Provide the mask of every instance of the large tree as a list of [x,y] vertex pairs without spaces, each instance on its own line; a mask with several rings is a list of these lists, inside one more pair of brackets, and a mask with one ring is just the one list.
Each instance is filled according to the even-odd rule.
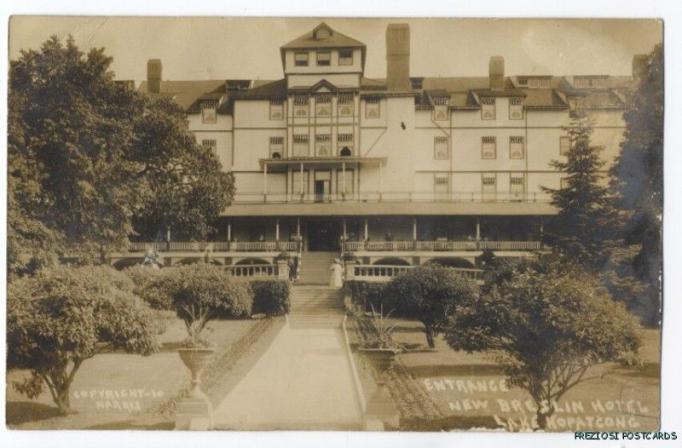
[[620,303],[616,302],[601,288],[597,277],[568,262],[541,257],[537,260],[510,266],[510,275],[499,276],[496,283],[487,294],[476,295],[461,303],[449,321],[445,335],[447,343],[455,350],[493,353],[504,368],[509,384],[526,390],[537,405],[537,425],[544,429],[555,408],[554,404],[584,379],[588,369],[598,363],[616,360],[636,352],[640,344],[636,322]]
[[110,66],[113,60],[101,49],[93,49],[84,55],[70,37],[65,43],[54,37],[42,45],[40,51],[23,51],[18,59],[11,62],[9,84],[9,225],[10,267],[19,272],[50,259],[41,252],[51,249],[60,255],[62,246],[82,259],[96,259],[109,251],[124,248],[129,234],[134,233],[133,218],[149,223],[150,207],[166,207],[167,212],[158,225],[174,224],[199,229],[199,234],[205,234],[210,222],[229,202],[233,189],[232,176],[222,172],[216,156],[196,143],[179,108],[168,100],[145,98],[126,83],[115,82]]
[[157,237],[169,228],[173,229],[173,234],[185,239],[205,239],[212,229],[211,224],[229,204],[234,192],[234,180],[232,174],[223,172],[219,161],[210,148],[198,145],[192,133],[188,128],[185,112],[169,98],[149,98],[146,102],[144,115],[135,123],[134,131],[133,158],[142,165],[140,189],[141,206],[136,210],[133,220],[135,230],[146,237]]
[[591,141],[592,128],[587,118],[583,116],[577,116],[566,130],[570,141],[570,147],[564,160],[553,160],[550,165],[564,174],[564,184],[558,189],[543,187],[552,197],[552,204],[558,209],[558,213],[550,221],[547,226],[546,236],[560,252],[583,264],[599,269],[608,257],[608,250],[614,237],[614,210],[610,202],[604,167],[606,162],[601,158],[602,147],[593,145]]
[[150,312],[139,299],[132,294],[132,283],[125,275],[107,267],[86,267],[76,268],[59,267],[42,269],[34,276],[25,276],[15,280],[8,286],[7,311],[7,368],[29,369],[31,375],[14,385],[18,390],[31,398],[38,396],[47,385],[54,402],[63,414],[71,411],[69,396],[70,387],[79,369],[85,361],[105,351],[117,350],[148,355],[157,348],[154,332],[154,327]]
[[619,206],[626,211],[622,236],[624,243],[636,249],[637,254],[632,259],[632,267],[640,279],[648,285],[650,301],[657,312],[660,292],[660,276],[662,268],[662,243],[661,236],[663,197],[663,156],[664,78],[663,51],[662,45],[657,45],[651,53],[638,61],[640,65],[636,67],[635,88],[627,97],[624,119],[626,127],[620,153],[611,170],[613,187],[617,195],[616,199]]

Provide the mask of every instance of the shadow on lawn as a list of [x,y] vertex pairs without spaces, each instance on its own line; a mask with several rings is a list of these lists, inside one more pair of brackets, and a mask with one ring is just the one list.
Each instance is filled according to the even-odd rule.
[[46,420],[51,418],[60,417],[61,415],[57,407],[35,402],[21,401],[7,401],[6,406],[6,425],[18,425],[28,422]]
[[648,378],[659,379],[661,375],[660,367],[660,363],[650,362],[646,362],[643,366],[635,368],[631,368],[620,370],[619,368],[619,374],[623,376],[633,377]]
[[505,374],[501,366],[492,364],[468,364],[466,365],[432,365],[412,366],[407,368],[410,373],[415,377],[450,376],[478,376],[501,375]]

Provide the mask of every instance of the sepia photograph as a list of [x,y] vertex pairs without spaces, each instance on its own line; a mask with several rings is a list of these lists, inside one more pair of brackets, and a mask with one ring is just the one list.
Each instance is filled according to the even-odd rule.
[[661,416],[661,349],[663,314],[663,238],[664,51],[663,20],[638,18],[198,17],[13,15],[10,19],[7,91],[6,426],[11,430],[385,431],[404,432],[662,433]]

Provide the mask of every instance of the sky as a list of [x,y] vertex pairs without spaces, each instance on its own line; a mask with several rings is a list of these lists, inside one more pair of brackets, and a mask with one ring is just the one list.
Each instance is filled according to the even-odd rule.
[[141,81],[146,78],[146,61],[152,57],[163,60],[163,80],[242,79],[279,79],[283,75],[278,47],[309,31],[322,21],[341,32],[366,44],[368,51],[365,77],[385,77],[385,31],[388,23],[409,23],[411,36],[410,76],[487,76],[489,56],[500,55],[505,58],[505,70],[507,75],[580,75],[593,74],[630,75],[632,55],[649,52],[662,38],[662,21],[647,19],[426,19],[292,18],[124,17],[13,16],[10,23],[9,59],[19,58],[21,49],[36,49],[53,34],[63,39],[72,34],[79,48],[103,47],[114,60],[112,67],[118,79]]

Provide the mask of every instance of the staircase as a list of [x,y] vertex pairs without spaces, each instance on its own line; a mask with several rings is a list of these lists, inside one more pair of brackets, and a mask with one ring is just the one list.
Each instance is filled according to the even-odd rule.
[[325,286],[303,285],[293,285],[291,291],[291,306],[288,319],[290,328],[329,328],[339,326],[342,320],[344,312],[343,297],[343,290]]
[[339,257],[338,252],[303,252],[301,256],[300,275],[298,284],[305,285],[328,285],[330,278],[330,267],[334,259]]

